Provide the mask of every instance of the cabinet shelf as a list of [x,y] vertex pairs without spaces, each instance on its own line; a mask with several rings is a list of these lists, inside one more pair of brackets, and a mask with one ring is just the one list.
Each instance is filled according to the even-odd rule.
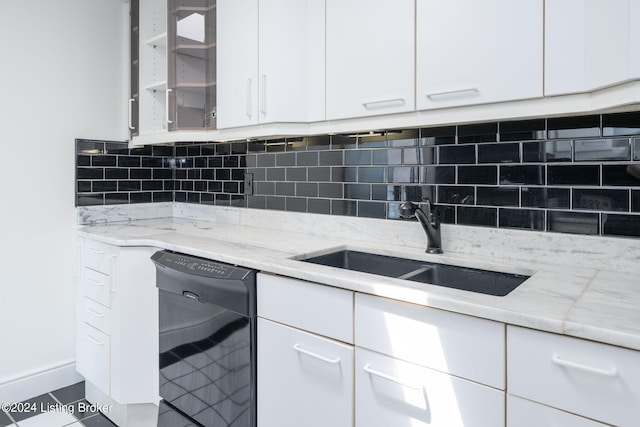
[[166,48],[167,44],[167,34],[168,33],[164,32],[148,39],[145,42],[146,45],[157,47]]
[[187,16],[193,13],[198,13],[205,14],[215,9],[216,5],[215,4],[210,6],[180,6],[170,11],[170,13],[178,18],[182,18]]
[[167,86],[167,81],[165,80],[166,81],[161,81],[152,83],[146,86],[145,85],[145,90],[153,91],[158,90],[166,90]]
[[178,44],[172,51],[178,54],[194,57],[195,58],[204,59],[206,54],[209,49],[216,49],[216,43],[211,43],[209,44]]
[[209,82],[207,83],[178,83],[170,89],[176,90],[198,94],[201,94],[208,89],[216,87],[217,82]]

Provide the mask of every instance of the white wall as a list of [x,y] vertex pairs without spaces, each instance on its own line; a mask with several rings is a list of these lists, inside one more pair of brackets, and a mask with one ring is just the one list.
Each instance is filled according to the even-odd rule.
[[128,76],[127,72],[128,44],[128,4],[122,0],[31,0],[3,2],[0,18],[0,160],[0,384],[0,402],[15,402],[79,380],[74,368],[75,243],[74,172],[74,138],[111,139],[122,140],[126,135],[125,113]]

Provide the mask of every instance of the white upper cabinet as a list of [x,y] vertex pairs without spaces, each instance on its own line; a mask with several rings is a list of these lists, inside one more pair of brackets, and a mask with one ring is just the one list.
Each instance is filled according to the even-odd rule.
[[414,97],[415,0],[326,0],[326,38],[327,42],[326,71],[326,114],[328,120],[405,112],[413,111],[415,106]]
[[416,105],[419,110],[543,97],[543,0],[488,0],[480,2],[475,0],[417,0],[416,39]]
[[218,129],[276,122],[310,122],[324,119],[324,1],[318,0],[218,0],[218,50],[217,67],[218,89]]
[[258,115],[257,97],[258,91],[257,83],[258,57],[258,0],[218,0],[217,5],[218,10],[217,17],[218,45],[217,55],[218,105],[218,128],[252,125],[257,123]]
[[640,78],[640,0],[546,0],[545,9],[545,96],[556,95],[589,91],[629,80]]

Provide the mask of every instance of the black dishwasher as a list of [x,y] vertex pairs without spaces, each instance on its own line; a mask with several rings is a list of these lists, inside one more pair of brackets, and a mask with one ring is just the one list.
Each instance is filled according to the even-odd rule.
[[159,323],[160,407],[158,419],[158,427],[202,426],[207,427],[256,427],[256,310],[255,271],[244,268],[168,251],[158,251],[151,258],[156,266],[159,295]]

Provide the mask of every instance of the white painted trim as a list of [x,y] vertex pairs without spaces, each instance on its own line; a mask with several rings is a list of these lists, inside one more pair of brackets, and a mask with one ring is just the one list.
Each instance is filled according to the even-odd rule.
[[75,365],[75,358],[59,364],[41,368],[9,378],[0,379],[0,402],[9,403],[16,403],[48,392],[54,390],[74,384],[83,380],[82,376],[76,372]]
[[356,132],[383,129],[421,127],[505,120],[628,111],[637,111],[640,104],[640,81],[628,81],[590,92],[513,101],[444,108],[378,116],[307,123],[273,123],[207,131],[181,131],[146,134],[135,137],[128,143],[131,147],[143,145],[176,142],[200,142],[234,140],[248,138],[264,138]]

